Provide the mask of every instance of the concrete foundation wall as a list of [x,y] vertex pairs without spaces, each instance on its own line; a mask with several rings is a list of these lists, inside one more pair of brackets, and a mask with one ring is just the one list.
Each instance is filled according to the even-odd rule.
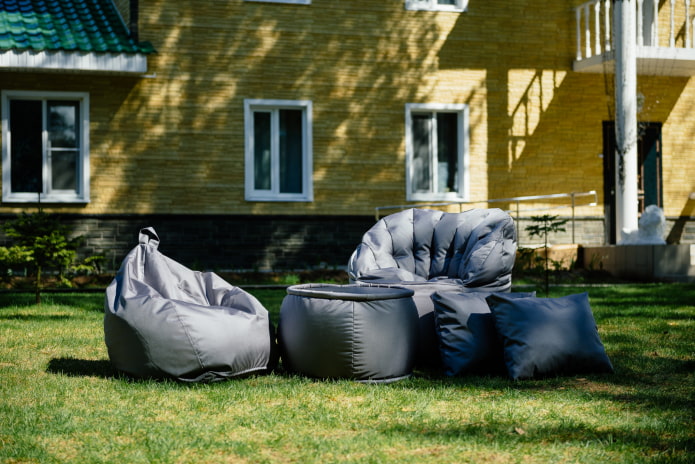
[[[603,217],[587,217],[575,218],[574,225],[574,238],[572,231],[572,219],[564,215],[559,217],[570,219],[564,226],[565,232],[552,233],[549,237],[549,243],[553,245],[574,243],[586,246],[606,245],[605,223]],[[670,244],[686,244],[695,243],[695,217],[671,217],[666,219],[664,239]],[[519,242],[519,246],[523,247],[538,246],[544,244],[541,237],[530,237],[526,231],[526,227],[535,223],[529,218],[521,217],[516,223]]]
[[[123,258],[137,244],[139,230],[144,227],[153,226],[161,238],[160,251],[185,265],[200,270],[281,270],[310,269],[319,267],[344,268],[352,252],[361,240],[362,235],[375,223],[373,216],[185,215],[60,215],[61,221],[71,227],[76,235],[84,237],[84,243],[79,252],[81,256],[100,255],[105,256],[104,271],[117,270]],[[604,247],[603,219],[582,218],[575,221],[575,242],[584,249],[584,266],[592,265],[598,270],[600,262],[605,269],[615,268],[622,259],[638,259],[628,254],[631,247]],[[652,268],[654,261],[678,259],[679,267],[673,272],[669,266],[656,268],[657,275],[682,274],[684,263],[689,259],[690,243],[695,244],[695,223],[690,217],[681,228],[679,251],[670,248],[644,264],[628,262],[627,269],[645,267]],[[542,238],[528,236],[524,228],[532,223],[522,218],[517,224],[519,247],[532,247],[542,245]],[[572,243],[571,226],[568,222],[566,232],[551,235],[548,242],[555,247]],[[0,246],[10,245],[9,241],[0,230]],[[643,256],[647,252],[641,247],[634,251],[635,256]],[[0,216],[0,222],[16,216],[5,214]],[[674,221],[670,221],[667,230],[672,230]]]
[[586,269],[597,269],[604,270],[618,277],[637,280],[654,281],[682,281],[695,282],[695,244],[683,244],[679,245],[630,245],[622,246],[618,245],[591,247],[583,247],[583,264]]
[[[83,256],[96,255],[105,255],[104,271],[114,271],[118,269],[124,257],[138,243],[139,229],[152,226],[160,237],[159,250],[166,255],[195,270],[290,270],[320,268],[345,268],[352,252],[360,242],[363,234],[375,221],[369,216],[282,216],[154,215],[121,215],[115,216],[61,216],[62,222],[72,227],[75,234],[84,237],[84,243],[78,253]],[[0,231],[0,246],[9,245],[9,240]],[[8,217],[0,217],[0,222]]]

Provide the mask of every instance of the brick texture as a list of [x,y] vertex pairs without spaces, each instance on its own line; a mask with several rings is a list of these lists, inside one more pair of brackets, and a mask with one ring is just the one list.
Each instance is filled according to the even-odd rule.
[[[182,242],[171,251],[193,255],[195,246],[185,247],[187,240],[214,237],[223,257],[209,267],[294,267],[305,251],[319,248],[331,259],[318,257],[305,264],[341,263],[378,205],[405,204],[404,116],[406,103],[467,103],[470,109],[470,197],[474,200],[597,190],[599,207],[576,209],[588,227],[580,239],[592,243],[603,239],[597,225],[603,222],[602,121],[612,119],[614,101],[612,75],[574,73],[571,66],[576,53],[573,2],[548,2],[541,8],[531,0],[472,2],[468,11],[462,14],[406,11],[402,0],[390,2],[323,0],[307,5],[235,1],[186,1],[144,0],[140,2],[140,39],[152,42],[158,53],[149,56],[148,76],[125,76],[0,72],[1,89],[88,91],[90,95],[91,201],[85,205],[44,205],[45,210],[72,216],[94,230],[95,247],[112,247],[113,262],[133,243],[143,218],[153,217],[162,223],[163,247]],[[249,98],[312,100],[314,107],[313,202],[247,202],[244,198],[244,139],[243,100]],[[663,123],[663,174],[665,213],[675,223],[684,217],[680,240],[692,240],[693,201],[687,197],[695,188],[695,155],[693,151],[695,82],[686,78],[639,76],[638,87],[646,100],[639,119]],[[336,234],[341,246],[330,247],[330,240],[319,240],[325,228],[344,223],[360,225],[347,235]],[[26,208],[3,203],[1,212],[10,215]],[[542,201],[528,208],[550,206]]]

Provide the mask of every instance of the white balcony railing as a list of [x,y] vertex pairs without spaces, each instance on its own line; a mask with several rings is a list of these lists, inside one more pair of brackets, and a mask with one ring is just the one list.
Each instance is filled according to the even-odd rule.
[[[666,0],[660,8],[660,0],[633,0],[636,10],[636,37],[638,68],[639,74],[695,75],[695,17],[692,16],[695,0]],[[576,44],[575,71],[600,72],[606,71],[602,65],[613,60],[612,30],[613,0],[590,0],[575,8],[576,28]]]

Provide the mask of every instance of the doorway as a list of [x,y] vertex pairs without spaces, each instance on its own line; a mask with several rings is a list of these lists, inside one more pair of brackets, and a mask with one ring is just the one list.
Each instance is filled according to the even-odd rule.
[[[662,167],[662,145],[661,141],[662,129],[662,123],[652,122],[638,122],[638,145],[637,149],[638,163],[638,212],[642,213],[646,207],[653,204],[663,209]],[[606,225],[606,243],[615,244],[617,239],[616,222],[615,216],[616,210],[615,185],[616,180],[615,159],[616,142],[615,137],[615,121],[603,121],[603,142],[604,206]]]

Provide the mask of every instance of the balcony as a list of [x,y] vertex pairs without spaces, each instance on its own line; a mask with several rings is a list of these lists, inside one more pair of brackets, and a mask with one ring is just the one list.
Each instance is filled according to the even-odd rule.
[[[636,10],[636,42],[637,74],[642,75],[673,76],[695,76],[695,37],[693,32],[695,20],[691,14],[691,0],[633,0]],[[576,20],[576,56],[572,68],[577,72],[592,73],[614,72],[615,53],[612,44],[612,0],[591,0],[575,8]]]

